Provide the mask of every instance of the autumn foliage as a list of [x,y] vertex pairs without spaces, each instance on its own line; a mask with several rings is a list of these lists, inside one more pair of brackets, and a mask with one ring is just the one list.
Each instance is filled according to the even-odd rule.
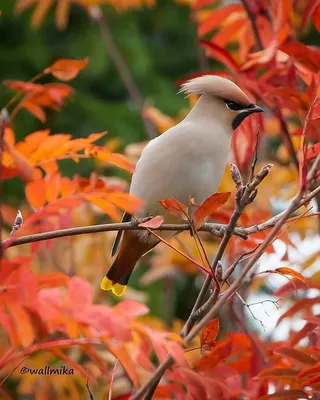
[[[164,241],[144,263],[149,269],[142,268],[123,299],[117,303],[112,295],[100,291],[100,282],[111,263],[110,252],[115,231],[124,226],[108,227],[97,224],[120,222],[123,210],[133,214],[141,208],[141,200],[128,194],[128,183],[137,158],[145,143],[134,143],[126,147],[123,154],[115,152],[104,126],[99,133],[88,132],[86,138],[78,138],[68,133],[52,132],[47,113],[64,112],[63,106],[76,94],[71,81],[81,78],[82,69],[90,69],[90,59],[58,59],[29,81],[5,80],[1,82],[10,95],[8,102],[0,107],[0,183],[22,182],[24,192],[18,209],[7,201],[1,201],[0,296],[0,398],[22,398],[25,394],[37,398],[78,399],[82,398],[137,399],[149,394],[156,399],[199,400],[318,399],[320,391],[320,318],[318,314],[320,282],[319,268],[320,46],[303,44],[309,31],[320,31],[320,3],[315,0],[270,0],[227,2],[216,0],[177,1],[190,8],[190,23],[196,23],[199,48],[207,62],[208,70],[181,77],[179,83],[204,73],[228,77],[239,85],[252,100],[265,108],[265,114],[256,114],[244,121],[234,134],[230,159],[232,166],[227,168],[218,191],[200,205],[193,199],[186,205],[174,199],[163,199],[161,204],[169,213],[181,217],[189,227],[176,238]],[[32,30],[45,23],[50,9],[54,7],[56,27],[68,29],[70,11],[74,6],[90,17],[106,4],[121,12],[128,9],[155,6],[156,1],[104,0],[16,0],[16,13],[23,13],[30,7]],[[209,275],[214,283],[209,294],[210,310],[238,279],[245,267],[265,243],[263,254],[209,322],[202,325],[206,314],[198,313],[191,328],[185,321],[193,308],[188,299],[197,297],[200,282]],[[186,109],[176,116],[169,116],[146,101],[141,114],[161,133],[185,116]],[[25,132],[23,140],[16,139],[15,123],[23,110],[42,123],[42,128],[34,132]],[[22,364],[37,369],[64,365],[74,370],[73,376],[20,374]],[[161,312],[154,316],[147,305],[148,285],[161,285]],[[62,164],[67,161],[79,164],[90,159],[93,167],[88,176],[68,175]],[[189,308],[182,319],[170,301],[187,278],[191,283],[180,302]],[[219,259],[220,244],[236,207],[243,204],[236,224]],[[299,202],[269,241],[268,236],[278,221],[275,216],[286,211],[298,192]],[[160,215],[136,224],[156,235],[164,220]],[[238,203],[247,182],[252,182],[259,179],[246,204]],[[152,381],[159,365],[167,362],[169,356],[171,360],[158,380]],[[277,321],[274,329],[263,332],[268,321]],[[35,235],[58,231],[56,238]],[[92,226],[91,233],[71,229]],[[189,212],[190,205],[196,209],[192,219]],[[188,99],[191,107],[196,100],[192,97]],[[204,225],[207,220],[219,225]],[[211,268],[212,258],[218,262]]]

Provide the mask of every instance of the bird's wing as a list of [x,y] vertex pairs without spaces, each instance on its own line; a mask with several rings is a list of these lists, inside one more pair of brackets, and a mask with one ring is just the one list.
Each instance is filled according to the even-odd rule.
[[[119,230],[114,241],[111,252],[111,257],[113,257],[116,253],[118,249],[120,241],[121,241],[123,234],[124,231],[120,230]],[[125,212],[124,211],[121,222],[128,222],[131,220],[131,216],[129,213]]]

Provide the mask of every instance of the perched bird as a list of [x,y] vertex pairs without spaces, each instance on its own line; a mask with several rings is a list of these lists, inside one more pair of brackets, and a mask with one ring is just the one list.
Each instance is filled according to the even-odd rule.
[[[190,198],[194,198],[196,203],[200,204],[217,190],[219,184],[228,159],[232,134],[245,118],[251,114],[264,111],[261,107],[251,103],[247,96],[236,84],[229,80],[218,76],[206,75],[189,80],[182,85],[180,92],[189,95],[200,95],[198,101],[185,118],[179,123],[148,143],[142,152],[133,175],[129,193],[144,200],[144,206],[142,212],[136,217],[164,215],[164,223],[177,223],[182,221],[168,213],[161,205],[159,201],[166,198],[173,198],[187,205]],[[101,283],[101,289],[106,290],[111,290],[118,296],[122,295],[136,263],[141,257],[152,249],[159,243],[159,239],[145,231],[127,231],[123,233],[119,231],[112,250],[112,256],[117,253],[115,260]],[[132,217],[125,212],[122,222],[129,222]],[[162,231],[161,236],[167,237],[173,234]]]

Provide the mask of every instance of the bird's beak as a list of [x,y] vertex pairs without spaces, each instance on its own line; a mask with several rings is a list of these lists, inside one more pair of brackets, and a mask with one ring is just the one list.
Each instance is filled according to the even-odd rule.
[[237,115],[234,119],[232,123],[232,127],[234,131],[243,121],[246,117],[254,113],[260,112],[264,112],[263,108],[255,104],[249,104],[249,106],[239,111]]

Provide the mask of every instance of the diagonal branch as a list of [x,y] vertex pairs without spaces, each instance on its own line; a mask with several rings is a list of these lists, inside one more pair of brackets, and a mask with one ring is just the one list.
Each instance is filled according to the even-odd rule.
[[99,27],[102,38],[105,44],[106,49],[118,71],[121,79],[134,103],[139,111],[144,124],[147,135],[149,139],[154,139],[157,135],[155,128],[152,122],[143,115],[143,99],[138,87],[136,84],[124,58],[120,52],[113,38],[105,16],[100,8],[97,6],[89,8],[89,14],[91,18]]

